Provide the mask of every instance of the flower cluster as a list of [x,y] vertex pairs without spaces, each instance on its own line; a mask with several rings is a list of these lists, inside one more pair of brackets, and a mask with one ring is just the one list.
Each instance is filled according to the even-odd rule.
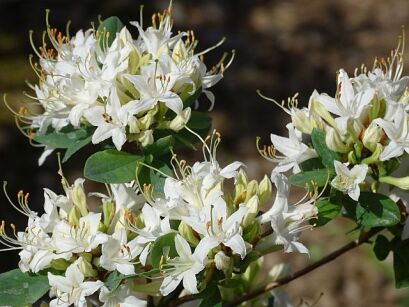
[[[261,256],[273,249],[288,252],[308,253],[308,249],[298,240],[301,231],[313,227],[306,222],[318,213],[314,204],[315,198],[303,199],[298,204],[288,204],[289,188],[287,177],[274,171],[270,179],[266,176],[259,182],[247,178],[241,162],[234,162],[222,168],[216,159],[216,149],[221,140],[217,132],[203,141],[204,161],[195,163],[191,166],[173,156],[174,177],[165,176],[162,190],[157,191],[150,185],[140,186],[136,183],[109,185],[108,194],[92,193],[87,197],[83,187],[84,179],[77,179],[71,187],[63,177],[64,195],[58,195],[48,189],[44,190],[44,212],[41,216],[28,208],[28,194],[18,193],[19,207],[9,200],[17,210],[28,217],[28,226],[24,232],[16,232],[12,225],[14,236],[7,234],[4,222],[1,227],[0,237],[7,250],[20,249],[20,271],[36,273],[47,272],[51,288],[52,306],[83,305],[87,297],[99,291],[99,300],[107,306],[130,302],[143,305],[144,291],[138,291],[138,285],[145,284],[146,278],[163,280],[159,283],[153,282],[148,285],[151,292],[158,292],[165,296],[173,292],[181,282],[186,293],[194,294],[205,288],[213,271],[218,270],[227,280],[239,272],[245,258],[251,253]],[[108,286],[111,274],[122,276],[123,283],[115,288]],[[274,203],[264,212],[259,209],[270,201],[273,183],[277,189]],[[90,197],[95,197],[102,202],[101,208],[92,211]],[[229,194],[228,181],[235,182],[233,191]],[[141,167],[153,168],[142,162]]]
[[141,21],[131,22],[131,26],[138,32],[137,39],[133,38],[128,28],[124,26],[117,17],[111,17],[102,22],[98,29],[79,30],[72,38],[68,33],[64,35],[49,26],[47,17],[47,34],[52,48],[43,39],[43,44],[36,53],[40,62],[32,65],[39,78],[39,83],[31,86],[36,96],[28,96],[43,108],[41,113],[31,108],[24,110],[17,115],[23,123],[29,123],[27,128],[42,136],[51,129],[58,132],[65,127],[93,126],[92,143],[96,144],[110,138],[119,151],[126,141],[136,141],[142,148],[153,143],[155,129],[181,130],[189,120],[191,115],[191,106],[202,91],[209,99],[213,108],[214,96],[208,89],[222,79],[224,69],[223,60],[209,71],[203,62],[203,55],[214,47],[198,53],[195,52],[197,42],[192,31],[179,32],[176,36],[172,32],[171,6],[162,13],[153,15],[153,25],[144,29]]
[[[369,72],[364,66],[360,74],[356,69],[354,77],[350,77],[343,69],[339,70],[337,76],[337,90],[334,97],[324,93],[320,94],[315,90],[309,100],[308,106],[300,109],[296,97],[290,99],[287,108],[282,104],[278,105],[291,116],[292,123],[288,124],[289,138],[271,134],[272,146],[267,154],[265,150],[263,154],[279,164],[274,170],[281,172],[292,169],[294,174],[301,172],[300,165],[304,162],[318,156],[316,150],[303,143],[302,134],[311,135],[315,129],[324,131],[325,143],[328,148],[340,155],[340,161],[334,161],[334,165],[337,176],[331,183],[333,187],[347,194],[354,200],[358,200],[360,193],[359,184],[363,183],[367,175],[380,182],[394,185],[403,188],[407,188],[406,180],[399,179],[388,176],[396,169],[398,161],[406,157],[405,153],[409,152],[408,118],[407,113],[409,95],[407,89],[409,82],[409,76],[402,76],[403,68],[403,52],[404,42],[402,37],[398,46],[387,59],[375,59],[374,68]],[[276,150],[280,152],[281,156],[277,154]]]

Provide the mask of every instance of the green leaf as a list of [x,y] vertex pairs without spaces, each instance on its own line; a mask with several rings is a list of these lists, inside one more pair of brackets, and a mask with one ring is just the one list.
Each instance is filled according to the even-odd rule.
[[301,163],[301,169],[304,171],[317,170],[325,168],[323,164],[322,163],[320,158],[314,158],[310,159]]
[[342,206],[339,204],[331,202],[331,199],[325,199],[317,201],[316,206],[318,210],[318,215],[316,219],[311,219],[311,224],[315,224],[317,226],[322,226],[326,224],[333,219],[338,216],[339,213],[341,212]]
[[374,253],[378,260],[382,261],[386,259],[391,249],[391,245],[389,241],[386,237],[382,235],[378,235],[375,241],[373,248]]
[[152,144],[150,145],[145,148],[145,152],[146,154],[150,154],[154,156],[161,156],[165,154],[169,153],[170,149],[173,147],[175,140],[173,135],[168,135],[157,140]]
[[254,250],[247,254],[246,257],[242,260],[236,257],[235,260],[237,259],[238,260],[234,262],[235,268],[237,268],[239,273],[244,273],[251,264],[258,259],[263,256],[260,252]]
[[200,303],[199,307],[222,307],[222,299],[219,288],[218,289],[217,283],[210,283],[212,284],[208,284],[206,288],[200,293],[199,293],[198,297],[202,299]]
[[[115,270],[115,271],[111,272],[106,279],[105,278],[104,285],[111,291],[117,289],[122,282],[123,280],[128,279],[139,277],[150,277],[154,274],[161,272],[157,269],[153,269],[151,270],[146,272],[142,272],[134,274],[128,275],[124,275]],[[148,285],[144,288],[148,289]]]
[[334,160],[340,160],[340,154],[333,151],[328,148],[325,141],[326,135],[324,131],[319,129],[314,128],[312,132],[311,137],[313,145],[314,148],[320,157],[324,166],[331,170],[334,170]]
[[92,155],[87,159],[84,170],[85,177],[91,180],[103,183],[126,183],[135,179],[135,174],[137,163],[143,159],[142,157],[124,152],[116,151],[118,150],[109,149],[104,151],[98,152]]
[[176,234],[177,233],[173,232],[162,236],[156,239],[153,245],[153,247],[151,253],[151,263],[154,268],[159,268],[160,266],[162,256],[168,255],[171,259],[179,255],[178,254],[175,247],[175,240]]
[[62,162],[64,163],[74,154],[82,148],[89,144],[91,142],[92,136],[90,136],[84,139],[74,142],[70,147],[68,147],[64,155]]
[[68,148],[72,146],[72,144],[80,140],[84,140],[93,134],[94,128],[92,127],[73,128],[72,126],[68,126],[60,130],[61,131],[50,130],[45,134],[35,134],[34,140],[51,148]]
[[212,124],[212,119],[209,115],[209,114],[204,112],[192,111],[190,119],[188,123],[187,124],[188,127],[195,131],[200,130],[209,130]]
[[289,179],[290,184],[297,186],[304,187],[308,186],[306,185],[311,185],[312,182],[315,182],[318,186],[319,187],[323,187],[328,182],[326,181],[330,179],[328,170],[326,169],[318,169],[320,170],[316,170],[306,171],[301,173],[295,174],[290,176]]
[[403,288],[409,286],[409,246],[408,241],[403,241],[395,247],[393,255],[393,264],[395,276],[395,284],[396,288]]
[[111,16],[102,21],[99,26],[97,31],[103,34],[101,37],[99,42],[102,48],[106,46],[110,47],[116,37],[116,33],[119,33],[124,26],[122,22],[119,18],[115,16]]
[[356,213],[356,219],[359,224],[366,227],[371,227],[390,226],[395,225],[400,222],[400,212],[397,204],[385,195],[368,192],[361,192],[356,208],[355,215]]
[[45,275],[32,275],[21,272],[18,268],[13,270],[0,274],[0,306],[23,306],[33,304],[41,298],[50,288],[48,281],[48,277]]

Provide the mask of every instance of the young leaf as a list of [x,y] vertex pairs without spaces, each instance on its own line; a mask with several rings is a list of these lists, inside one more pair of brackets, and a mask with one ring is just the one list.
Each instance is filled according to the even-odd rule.
[[99,26],[97,31],[102,34],[100,38],[100,42],[99,42],[102,48],[106,46],[110,47],[116,37],[116,33],[120,32],[124,26],[122,22],[119,18],[115,16],[111,16],[102,21],[100,25]]
[[85,165],[84,172],[85,177],[91,180],[103,183],[126,183],[135,179],[135,173],[137,162],[142,160],[143,158],[139,156],[111,149],[109,149],[104,151],[95,153],[88,158]]
[[156,239],[153,245],[153,247],[151,253],[151,263],[154,268],[159,268],[160,266],[162,256],[168,256],[172,258],[176,257],[178,255],[175,246],[175,239],[176,233],[172,232],[162,236]]
[[301,163],[301,168],[305,173],[305,171],[316,170],[325,168],[325,167],[322,163],[320,158],[313,158],[311,159],[310,159]]
[[355,213],[357,222],[361,225],[367,227],[372,227],[389,226],[396,225],[400,220],[400,212],[397,204],[385,195],[368,192],[362,192],[356,205],[356,209]]
[[20,269],[16,269],[0,274],[0,306],[23,306],[33,304],[41,298],[50,288],[48,281],[48,277],[45,275],[31,275],[27,273],[23,273]]
[[312,182],[316,183],[318,187],[322,187],[326,185],[328,178],[329,180],[329,174],[327,169],[318,169],[320,170],[315,170],[307,171],[300,173],[292,175],[289,178],[289,183],[293,185],[302,187],[306,187],[306,185],[311,185]]
[[393,254],[393,264],[395,276],[395,284],[396,288],[403,288],[409,286],[409,246],[408,241],[403,241],[398,244],[394,249]]
[[325,139],[326,135],[324,131],[315,128],[312,132],[311,137],[314,148],[320,157],[324,166],[331,170],[334,170],[334,160],[340,160],[340,155],[337,153],[331,150],[327,147]]
[[161,156],[168,153],[173,146],[175,140],[173,135],[168,135],[157,140],[152,144],[150,145],[145,148],[145,152],[146,154],[150,154],[154,156]]

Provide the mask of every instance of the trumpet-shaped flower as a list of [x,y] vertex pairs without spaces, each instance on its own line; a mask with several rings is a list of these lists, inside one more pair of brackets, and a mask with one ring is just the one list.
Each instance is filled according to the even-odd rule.
[[65,272],[65,276],[55,275],[49,272],[48,277],[49,283],[52,288],[51,292],[57,297],[50,302],[50,307],[57,307],[55,306],[63,307],[70,306],[72,303],[76,306],[87,307],[86,297],[91,295],[100,289],[103,285],[103,281],[84,281],[85,278],[77,264],[78,260],[70,265]]
[[303,162],[312,158],[317,157],[317,154],[314,149],[310,148],[302,142],[302,133],[295,129],[292,123],[286,125],[289,133],[289,138],[282,137],[271,133],[271,140],[274,147],[276,149],[284,155],[282,156],[275,156],[274,162],[278,162],[278,166],[275,167],[274,171],[279,172],[284,172],[292,169],[293,173],[297,173],[301,171],[299,164]]
[[331,182],[331,186],[340,191],[349,195],[353,200],[358,201],[360,193],[360,189],[359,184],[365,180],[368,169],[368,165],[364,164],[356,165],[350,170],[344,163],[338,161],[334,161],[335,170],[337,175]]
[[233,252],[240,255],[243,260],[246,255],[246,245],[241,233],[241,224],[248,208],[244,206],[239,207],[232,215],[227,216],[227,206],[223,199],[220,197],[212,204],[204,208],[201,215],[197,216],[192,216],[182,217],[183,221],[194,229],[198,233],[204,236],[199,243],[198,247],[202,248],[208,251],[212,250],[213,248],[222,244],[232,249]]
[[78,227],[70,225],[67,221],[63,220],[57,223],[53,232],[53,238],[55,247],[57,252],[66,253],[74,253],[89,252],[101,244],[106,242],[108,240],[108,236],[98,230],[102,214],[90,212],[85,216],[80,218],[79,221]]
[[103,303],[102,307],[143,307],[147,306],[147,302],[137,297],[137,293],[132,289],[132,283],[121,284],[116,290],[110,291],[104,285],[100,291],[99,300]]
[[135,274],[135,270],[132,261],[142,251],[142,247],[138,244],[136,238],[128,242],[127,239],[127,234],[125,228],[118,228],[106,242],[102,244],[102,254],[100,258],[100,265],[107,270],[110,271],[116,270],[122,274],[127,275]]
[[407,114],[403,105],[399,104],[396,108],[392,122],[382,119],[375,119],[374,122],[381,126],[385,132],[389,139],[389,143],[384,149],[380,156],[380,161],[384,161],[401,156],[405,152],[409,153],[409,137],[408,122],[408,118]]
[[198,293],[196,275],[202,271],[205,267],[207,262],[207,254],[208,250],[203,246],[197,246],[193,254],[187,241],[181,235],[176,235],[175,240],[175,244],[176,250],[179,256],[168,260],[166,264],[166,273],[167,275],[164,279],[160,288],[161,293],[165,296],[171,293],[183,280],[183,286],[186,291],[192,294]]
[[270,222],[273,232],[266,240],[266,242],[272,242],[277,245],[283,245],[285,253],[292,252],[309,253],[308,249],[303,244],[298,241],[299,236],[302,231],[312,227],[309,225],[301,225],[306,221],[316,214],[317,210],[311,201],[290,206],[288,205],[289,189],[288,180],[284,175],[273,172],[271,178],[277,189],[277,194],[273,206],[259,218],[262,224]]

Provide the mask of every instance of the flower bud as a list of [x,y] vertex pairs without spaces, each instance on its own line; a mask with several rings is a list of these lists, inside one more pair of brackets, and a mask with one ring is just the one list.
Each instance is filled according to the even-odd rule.
[[182,61],[188,57],[188,52],[186,49],[186,47],[182,39],[179,39],[177,43],[175,45],[172,54],[172,59],[177,63],[181,62]]
[[369,115],[369,120],[371,121],[374,119],[379,118],[383,118],[385,114],[386,108],[386,104],[384,100],[385,99],[373,99],[371,104],[371,108],[370,108],[368,113]]
[[129,131],[131,134],[135,134],[140,132],[140,130],[138,126],[138,119],[136,117],[132,116],[128,121]]
[[146,130],[140,133],[139,134],[136,139],[140,143],[142,147],[145,147],[153,143],[154,141],[153,134],[153,130]]
[[272,196],[272,184],[270,179],[266,174],[259,184],[258,191],[258,195],[260,203],[261,204],[263,204],[269,200]]
[[325,140],[327,147],[333,151],[341,153],[346,153],[350,150],[348,146],[344,144],[342,140],[340,135],[334,128],[328,127]]
[[155,114],[156,113],[148,111],[143,117],[138,120],[138,127],[141,131],[146,130],[148,130],[153,123]]
[[244,217],[242,222],[242,226],[245,228],[251,224],[254,220],[254,219],[257,215],[259,211],[259,199],[257,195],[254,195],[247,201],[246,206],[248,209]]
[[377,146],[376,147],[371,156],[368,157],[362,160],[362,163],[365,164],[370,164],[375,163],[379,161],[379,158],[383,150],[383,146],[379,143],[375,145]]
[[81,216],[81,214],[79,208],[75,206],[73,206],[70,211],[68,217],[68,221],[71,226],[79,226],[79,220]]
[[382,128],[373,122],[372,122],[365,131],[363,135],[362,142],[364,146],[372,152],[375,151],[376,147],[377,147],[377,143],[379,143],[382,137],[383,131],[382,133]]
[[218,270],[222,270],[227,276],[227,272],[229,272],[232,268],[232,262],[231,258],[226,255],[223,251],[218,251],[220,252],[217,252],[214,258],[216,267]]
[[244,202],[245,195],[246,189],[248,182],[247,176],[243,169],[241,169],[240,168],[239,173],[236,179],[236,183],[234,189],[234,203],[237,204]]
[[97,271],[95,270],[90,262],[83,257],[79,257],[77,261],[77,264],[80,270],[84,275],[86,277],[94,277],[98,275]]
[[178,131],[184,128],[190,119],[191,114],[191,110],[190,108],[186,108],[170,122],[169,127],[171,129],[175,131]]
[[400,188],[404,190],[409,190],[409,176],[397,178],[398,177],[386,176],[385,177],[381,177],[379,178],[379,182],[392,185]]
[[249,225],[244,229],[243,233],[243,237],[245,241],[250,243],[255,241],[259,236],[260,235],[261,227],[260,223],[256,220],[253,219]]
[[302,132],[307,134],[311,134],[314,127],[315,126],[310,118],[308,117],[307,110],[299,109],[295,108],[291,110],[291,119],[293,124],[296,129]]
[[199,243],[199,239],[194,235],[192,228],[182,221],[179,225],[178,230],[179,232],[182,236],[184,238],[194,247]]
[[73,202],[79,209],[82,216],[86,216],[88,213],[87,202],[85,192],[83,186],[83,181],[79,182],[78,179],[74,184],[73,190],[72,193],[72,198]]
[[311,112],[315,112],[317,114],[323,119],[330,125],[333,127],[337,127],[336,123],[334,119],[331,115],[318,99],[322,95],[319,95],[315,90],[313,94],[311,97],[310,108]]
[[104,202],[102,206],[103,214],[104,218],[103,219],[103,224],[107,227],[105,228],[109,228],[109,226],[112,220],[115,215],[116,210],[115,205],[115,203],[111,201],[106,201],[108,202]]
[[247,201],[253,196],[257,194],[258,190],[258,182],[256,180],[252,180],[247,184],[246,191],[246,197],[245,202],[249,202]]
[[71,264],[70,262],[64,259],[60,258],[58,259],[56,259],[52,260],[50,264],[53,269],[60,271],[66,271],[66,270]]
[[348,154],[348,162],[353,165],[357,164],[358,163],[357,158],[354,151],[350,151]]

